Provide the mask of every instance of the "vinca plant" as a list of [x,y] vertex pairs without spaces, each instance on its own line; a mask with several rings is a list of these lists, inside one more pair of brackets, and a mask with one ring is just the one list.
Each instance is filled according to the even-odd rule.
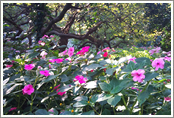
[[12,58],[8,58],[4,60],[3,81],[3,114],[6,115],[171,115],[171,52],[163,52],[160,47],[150,47],[145,50],[131,46],[128,50],[120,49],[111,49],[108,47],[96,53],[90,46],[85,46],[78,50],[76,50],[73,46],[60,53],[56,50],[51,50],[54,48],[48,44],[55,39],[51,36],[44,35],[36,45],[32,49],[28,50],[24,53],[18,53]]

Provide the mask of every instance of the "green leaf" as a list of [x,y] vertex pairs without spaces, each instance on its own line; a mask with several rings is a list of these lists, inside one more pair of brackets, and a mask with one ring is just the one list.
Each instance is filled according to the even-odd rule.
[[126,72],[132,72],[133,71],[135,67],[135,63],[132,61],[131,60],[124,70],[121,71]]
[[64,74],[60,76],[61,80],[61,82],[65,82],[69,80],[69,78]]
[[88,104],[87,101],[82,100],[84,101],[79,101],[74,104],[73,107],[82,107],[87,105]]
[[107,94],[103,93],[101,94],[96,94],[92,96],[91,101],[95,103],[96,102],[98,102],[106,100],[112,97],[112,95]]
[[150,59],[145,57],[140,57],[142,58],[136,58],[135,60],[137,64],[141,64],[140,63],[142,64],[142,61],[144,65],[148,65],[152,63],[151,62]]
[[[58,115],[58,112],[55,108],[51,108],[50,111],[47,111],[51,114]],[[52,111],[53,111],[53,112],[52,113]]]
[[154,78],[160,74],[158,73],[148,73],[146,74],[145,75],[145,79],[143,80],[148,81]]
[[111,88],[114,88],[119,85],[121,81],[120,81],[117,79],[113,78],[110,82],[109,84],[113,87]]
[[103,83],[99,83],[100,88],[104,91],[110,91],[111,90],[111,86],[108,84],[104,82]]
[[59,114],[60,115],[71,115],[73,114],[69,111],[64,111]]
[[106,73],[111,76],[112,74],[113,76],[113,74],[116,69],[117,68],[119,67],[114,67],[116,68],[110,68],[106,70]]
[[111,114],[110,110],[106,109],[104,109],[104,112],[103,110],[102,115],[110,115]]
[[66,45],[62,45],[57,48],[66,48]]
[[94,111],[92,109],[91,111],[85,112],[80,115],[95,115]]
[[46,79],[41,82],[45,82],[45,83],[50,81],[56,78],[58,75],[51,75]]
[[86,96],[79,96],[73,99],[76,101],[83,101],[81,100],[85,101],[88,101],[88,97]]
[[113,94],[120,92],[123,88],[125,86],[117,86],[113,88],[110,93]]
[[97,88],[98,82],[96,79],[95,81],[93,81],[87,82],[85,86],[83,87],[86,88],[90,89],[93,88]]
[[34,52],[28,55],[29,60],[30,59],[32,59],[39,55],[41,53],[35,52]]
[[146,90],[142,92],[138,95],[138,99],[139,105],[140,106],[148,99],[150,94],[153,90],[153,86],[151,85],[149,85],[146,89]]
[[69,84],[65,86],[62,86],[59,90],[59,92],[62,92],[67,91],[75,86],[73,85],[75,84]]
[[49,115],[49,113],[44,109],[37,109],[39,110],[35,111],[35,115]]
[[117,103],[121,100],[121,96],[115,96],[107,100],[108,104],[109,104],[114,107],[115,107]]
[[98,64],[97,64],[92,64],[88,66],[83,69],[83,71],[88,71],[97,69],[97,68],[102,66]]

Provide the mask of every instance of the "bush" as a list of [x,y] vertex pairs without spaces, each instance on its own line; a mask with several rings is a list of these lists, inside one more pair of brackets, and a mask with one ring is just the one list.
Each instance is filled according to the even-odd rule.
[[[171,78],[171,66],[170,57],[163,57],[166,55],[159,52],[152,55],[146,50],[139,49],[134,47],[132,47],[131,51],[126,51],[126,49],[112,49],[106,48],[97,54],[93,54],[90,47],[83,47],[80,51],[73,48],[67,50],[61,53],[50,49],[53,47],[49,47],[49,41],[45,40],[46,41],[41,41],[31,50],[16,56],[15,58],[9,60],[12,66],[7,65],[4,61],[3,92],[3,114],[6,115],[139,115],[160,114],[171,115],[171,101],[170,103],[171,86],[170,82]],[[41,46],[41,42],[45,42],[45,44]]]

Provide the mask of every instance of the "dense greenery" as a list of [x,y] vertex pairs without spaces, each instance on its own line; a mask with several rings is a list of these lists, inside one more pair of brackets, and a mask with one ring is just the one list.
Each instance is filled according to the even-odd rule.
[[170,29],[171,25],[171,4],[135,3],[3,3],[3,31],[4,35],[3,40],[3,114],[6,115],[171,115],[171,33]]

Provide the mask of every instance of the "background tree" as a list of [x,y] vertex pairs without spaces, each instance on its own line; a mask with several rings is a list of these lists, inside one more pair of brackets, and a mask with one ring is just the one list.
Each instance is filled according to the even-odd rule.
[[[153,11],[149,5],[144,3],[74,3],[47,3],[38,3],[26,4],[20,3],[16,4],[4,4],[3,17],[4,22],[13,26],[8,27],[11,30],[17,30],[18,32],[12,37],[9,35],[6,36],[12,40],[17,40],[16,36],[22,40],[28,37],[30,46],[32,42],[30,37],[34,36],[36,42],[44,35],[51,35],[53,34],[59,36],[59,42],[55,45],[60,46],[65,45],[65,47],[58,50],[62,51],[67,47],[70,38],[72,44],[77,45],[74,47],[80,48],[86,45],[89,45],[97,49],[101,49],[107,46],[115,48],[122,45],[133,44],[137,42],[153,41],[156,35],[162,32],[155,32],[155,28],[150,28],[150,23],[155,22],[155,17],[152,15],[148,15],[149,12]],[[161,17],[160,10],[158,12],[159,17]],[[171,5],[165,5],[164,9],[169,7],[166,7]],[[165,14],[169,14],[171,12],[165,12]],[[25,29],[23,26],[25,21]],[[55,44],[51,43],[52,47]],[[25,19],[20,16],[26,17]],[[160,9],[158,6],[156,9]],[[24,11],[21,13],[18,11]],[[12,10],[15,12],[10,12]],[[27,30],[25,30],[27,26]]]

